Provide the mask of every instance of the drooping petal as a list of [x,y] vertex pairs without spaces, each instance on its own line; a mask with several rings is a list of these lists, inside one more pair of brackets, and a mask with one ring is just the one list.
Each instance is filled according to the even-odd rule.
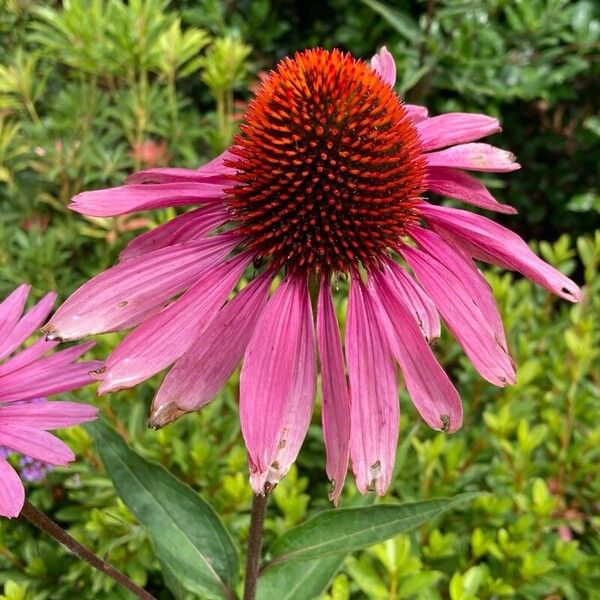
[[165,247],[183,243],[200,238],[225,222],[228,218],[228,214],[222,206],[214,205],[196,209],[175,218],[133,239],[123,250],[119,256],[120,261],[126,260],[161,249]]
[[93,382],[90,371],[99,368],[101,364],[99,361],[88,361],[80,363],[72,363],[80,356],[93,346],[95,342],[88,342],[56,353],[28,364],[15,371],[6,374],[0,377],[0,402],[9,402],[34,399],[56,393],[69,391]]
[[116,330],[123,330],[132,329],[159,313],[168,308],[172,303],[176,301],[176,297],[174,297],[158,305],[150,308],[143,312],[137,314],[132,318],[121,324]]
[[486,115],[467,113],[448,113],[423,120],[415,125],[421,139],[423,151],[428,151],[473,141],[500,131],[502,131],[497,119]]
[[292,275],[287,277],[272,296],[262,314],[246,350],[240,378],[240,413],[242,433],[248,450],[251,473],[250,480],[255,493],[263,494],[265,484],[275,484],[286,474],[298,453],[309,425],[315,396],[316,374],[313,323],[308,287],[305,279]]
[[55,465],[63,466],[74,460],[75,456],[69,447],[63,442],[53,435],[45,431],[26,425],[11,422],[8,425],[0,424],[0,444],[35,459]]
[[384,45],[379,52],[372,57],[371,62],[371,66],[372,70],[379,74],[383,81],[392,87],[395,85],[396,79],[396,67],[395,62],[391,54]]
[[429,190],[444,196],[457,199],[472,205],[502,213],[511,214],[517,213],[516,209],[508,205],[502,204],[497,201],[483,184],[475,178],[459,170],[445,167],[433,167],[429,166],[427,170],[427,186]]
[[510,270],[515,270],[562,298],[572,301],[580,301],[582,297],[581,290],[573,281],[535,255],[521,237],[506,228],[485,217],[465,211],[451,208],[424,204],[423,216],[442,236],[449,237],[476,259],[496,264]]
[[516,170],[521,167],[515,160],[515,156],[511,153],[487,144],[479,143],[468,143],[455,146],[438,151],[429,153],[425,155],[429,167],[449,167],[486,172],[507,172]]
[[374,300],[359,278],[355,277],[351,282],[346,329],[346,356],[349,376],[351,412],[350,429],[350,451],[357,487],[363,494],[373,490],[379,495],[384,495],[392,478],[399,427],[399,407],[395,369],[390,347],[377,317],[377,310]]
[[393,279],[391,267],[393,263],[389,261],[386,269],[383,273],[375,271],[371,275],[371,282],[379,308],[379,319],[386,331],[389,344],[403,374],[406,387],[413,403],[427,424],[434,429],[455,432],[462,425],[462,405],[458,393],[445,372],[439,364],[418,328],[409,308],[391,283]]
[[441,326],[438,312],[434,304],[420,286],[398,265],[391,260],[388,265],[389,270],[388,279],[388,283],[393,289],[395,293],[409,309],[414,316],[419,327],[422,331],[425,338],[430,343],[440,337],[441,330]]
[[222,260],[237,243],[239,239],[228,234],[217,236],[161,249],[116,265],[86,283],[72,294],[58,310],[43,329],[50,339],[57,338],[68,340],[120,328],[140,314],[159,305],[190,285],[203,273]]
[[215,182],[215,180],[224,180],[229,176],[235,173],[235,169],[226,166],[224,162],[232,157],[229,151],[225,151],[214,159],[204,165],[198,169],[172,168],[156,168],[137,172],[129,176],[126,181],[127,184],[144,184],[163,183],[186,182]]
[[273,276],[271,272],[265,272],[254,280],[221,309],[205,330],[195,340],[188,350],[177,361],[165,378],[154,400],[149,422],[152,427],[161,427],[171,422],[183,414],[200,409],[212,399],[229,379],[242,358],[260,315],[266,303],[270,284]]
[[18,370],[25,366],[30,364],[42,356],[51,349],[57,346],[60,342],[56,341],[49,341],[43,338],[42,337],[22,351],[17,353],[5,362],[0,365],[0,378],[5,375]]
[[23,311],[27,297],[31,288],[29,285],[23,284],[19,286],[0,303],[0,343],[14,329]]
[[321,368],[322,406],[322,425],[327,457],[326,470],[332,485],[329,497],[337,506],[347,473],[349,457],[350,429],[350,404],[348,387],[345,373],[342,347],[336,314],[334,309],[329,281],[323,277],[320,287],[317,310],[317,336]]
[[51,310],[56,298],[56,293],[50,292],[45,296],[20,319],[8,336],[0,339],[0,360],[6,357],[19,347],[23,342],[27,340],[36,329],[44,322]]
[[464,253],[459,247],[440,238],[435,232],[418,227],[408,227],[407,234],[420,245],[419,246],[431,255],[436,257],[458,276],[464,284],[465,288],[469,290],[472,297],[480,309],[484,317],[493,329],[495,337],[508,353],[505,331],[491,288],[468,254]]
[[40,429],[47,430],[71,426],[96,419],[98,408],[88,405],[65,401],[54,402],[50,401],[43,401],[33,403],[15,403],[8,406],[0,407],[0,422],[4,421],[20,425],[29,425]]
[[86,362],[70,365],[68,369],[56,370],[53,376],[49,377],[47,373],[44,373],[28,380],[11,386],[10,390],[0,386],[0,401],[7,402],[23,400],[23,401],[65,392],[71,391],[92,383],[94,379],[90,376],[90,372],[99,369],[102,363],[99,361],[86,361]]
[[69,206],[71,210],[88,216],[101,217],[109,217],[152,209],[197,204],[221,202],[224,197],[223,184],[213,183],[180,182],[175,183],[147,184],[131,184],[81,193],[75,196]]
[[[143,185],[177,183],[209,183],[224,186],[231,185],[231,181],[225,173],[218,173],[214,168],[212,174],[206,174],[200,173],[200,170],[183,168],[168,167],[162,168],[154,168],[136,172],[127,177],[125,184],[130,185],[145,184]],[[224,166],[224,170],[234,171]]]
[[8,386],[14,381],[25,380],[37,377],[46,374],[52,375],[57,370],[67,367],[95,345],[95,341],[89,341],[84,343],[72,346],[28,364],[17,370],[13,370],[0,378],[0,384],[4,388]]
[[4,458],[0,457],[0,516],[10,518],[16,518],[20,513],[24,503],[25,495],[23,486],[18,475],[12,467]]
[[406,247],[400,252],[412,269],[425,290],[435,303],[439,312],[477,370],[489,382],[499,386],[515,383],[514,366],[502,342],[498,339],[490,322],[484,314],[467,282],[462,279],[455,269],[455,265],[445,265],[442,257],[435,257],[421,250]]
[[241,276],[250,259],[247,254],[241,254],[204,273],[189,290],[167,308],[139,326],[120,343],[107,360],[102,383],[99,389],[100,394],[130,387],[145,380],[170,365],[187,351],[194,340],[214,317]]
[[424,106],[409,104],[404,104],[404,108],[405,108],[409,116],[414,123],[418,123],[422,121],[428,117],[428,109]]

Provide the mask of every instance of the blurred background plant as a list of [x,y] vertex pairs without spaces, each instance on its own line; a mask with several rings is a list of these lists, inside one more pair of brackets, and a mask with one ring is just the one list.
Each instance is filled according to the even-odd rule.
[[[428,104],[434,113],[453,110],[483,112],[500,117],[505,131],[494,141],[516,153],[524,169],[510,177],[487,179],[500,200],[515,205],[521,214],[506,219],[528,239],[537,239],[543,257],[586,284],[586,301],[572,308],[523,281],[491,271],[488,276],[501,305],[519,372],[518,385],[499,391],[478,378],[449,337],[441,339],[436,351],[457,382],[466,407],[465,427],[452,437],[426,430],[402,394],[403,419],[395,488],[388,500],[414,500],[476,489],[491,492],[465,510],[346,559],[327,592],[328,600],[408,598],[466,600],[478,598],[572,599],[597,597],[600,581],[600,427],[599,422],[600,266],[600,95],[600,9],[594,1],[541,0],[415,1],[327,0],[320,2],[249,0],[72,0],[68,1],[4,0],[0,5],[0,297],[24,280],[33,285],[36,296],[55,288],[63,299],[88,277],[109,266],[130,236],[172,217],[174,209],[113,219],[86,219],[67,210],[69,199],[79,191],[118,184],[131,170],[168,164],[194,167],[226,148],[262,70],[268,70],[280,58],[308,46],[340,47],[366,59],[385,43],[398,61],[398,90],[412,102]],[[96,400],[109,420],[141,455],[158,461],[203,494],[223,517],[233,536],[245,542],[251,496],[246,479],[246,460],[237,420],[235,380],[207,409],[159,432],[146,431],[145,419],[155,384]],[[77,428],[64,434],[81,459],[69,470],[54,469],[41,484],[30,486],[31,500],[161,598],[171,598],[146,533],[117,497],[86,431]],[[0,521],[0,599],[88,598],[126,598],[112,584],[21,523]],[[275,491],[267,533],[271,538],[328,504],[318,410],[297,466]],[[103,358],[118,339],[113,335],[102,338],[93,353]],[[351,503],[355,487],[349,481],[342,505]],[[77,399],[92,401],[92,389],[77,393]]]

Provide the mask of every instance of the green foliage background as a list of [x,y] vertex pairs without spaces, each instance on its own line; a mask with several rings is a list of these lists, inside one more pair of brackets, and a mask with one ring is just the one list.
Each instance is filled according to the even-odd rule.
[[[402,392],[402,424],[395,479],[388,501],[409,501],[476,490],[489,492],[464,509],[346,559],[326,594],[330,600],[406,598],[468,600],[478,598],[597,598],[600,584],[600,382],[599,365],[600,163],[600,11],[593,1],[542,0],[398,1],[385,5],[375,0],[329,0],[317,3],[286,0],[204,0],[166,3],[160,0],[76,0],[57,2],[2,0],[0,8],[0,298],[23,280],[32,284],[35,297],[56,288],[62,300],[84,280],[113,263],[118,252],[130,237],[173,216],[172,210],[115,219],[89,219],[70,213],[65,205],[78,191],[117,184],[131,171],[152,164],[198,165],[226,147],[260,70],[268,69],[281,57],[308,46],[340,47],[366,59],[385,43],[398,60],[398,91],[412,102],[428,104],[434,114],[452,110],[485,112],[500,117],[505,130],[492,141],[516,153],[524,170],[486,180],[499,200],[515,205],[521,214],[501,220],[529,239],[550,240],[536,245],[544,258],[585,285],[585,302],[571,307],[513,275],[487,270],[504,317],[510,345],[519,368],[517,385],[500,391],[479,379],[449,336],[444,336],[435,350],[459,387],[465,406],[465,425],[452,437],[427,430]],[[224,519],[235,540],[244,545],[251,497],[237,416],[235,380],[202,413],[190,415],[163,431],[148,431],[144,422],[157,380],[133,390],[95,400],[92,388],[76,393],[78,399],[98,403],[107,418],[140,454],[159,462],[202,494]],[[29,488],[30,499],[83,541],[161,598],[172,598],[146,533],[116,495],[87,432],[77,427],[62,434],[81,460],[68,470],[55,470],[43,483]],[[126,598],[123,592],[20,521],[0,521],[0,599]],[[318,406],[298,464],[275,491],[267,528],[267,542],[328,504]],[[119,336],[106,335],[92,354],[104,358]],[[353,483],[348,480],[342,506],[358,501]]]

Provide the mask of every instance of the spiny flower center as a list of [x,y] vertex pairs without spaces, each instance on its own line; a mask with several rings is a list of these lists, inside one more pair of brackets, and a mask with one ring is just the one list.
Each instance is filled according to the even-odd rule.
[[274,267],[296,272],[348,272],[377,265],[390,249],[398,248],[406,225],[418,220],[417,207],[424,189],[425,165],[417,133],[401,102],[391,88],[367,64],[337,50],[330,52],[317,49],[295,54],[293,59],[285,58],[264,82],[248,109],[231,151],[236,157],[227,163],[237,170],[234,186],[228,190],[227,204],[256,259],[267,259]]

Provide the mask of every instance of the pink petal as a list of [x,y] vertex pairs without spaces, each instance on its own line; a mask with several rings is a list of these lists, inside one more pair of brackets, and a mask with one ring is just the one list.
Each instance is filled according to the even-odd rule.
[[153,403],[150,425],[156,427],[162,427],[185,413],[200,409],[212,399],[229,379],[242,358],[254,329],[268,298],[268,293],[273,274],[266,272],[254,280],[221,309],[205,330],[175,364],[165,378]]
[[434,429],[455,432],[462,424],[462,407],[459,395],[447,375],[439,364],[416,324],[409,308],[403,301],[402,297],[397,294],[394,286],[390,284],[393,279],[392,268],[393,262],[389,261],[385,272],[373,272],[370,277],[378,304],[379,317],[387,333],[388,342],[403,374],[406,387],[413,403],[426,423]]
[[168,308],[172,304],[176,301],[176,298],[174,297],[156,306],[154,306],[142,312],[137,314],[133,317],[125,322],[120,324],[118,328],[111,331],[132,329]]
[[59,341],[49,341],[43,338],[42,337],[22,351],[16,354],[4,363],[0,365],[0,378],[12,372],[16,371],[38,359],[51,349],[58,345]]
[[287,277],[272,296],[261,316],[246,351],[240,377],[240,413],[242,433],[248,450],[251,473],[250,480],[255,493],[263,494],[265,484],[275,484],[286,474],[298,453],[309,425],[315,395],[316,375],[313,324],[310,300],[306,280],[294,275]]
[[89,216],[100,217],[108,217],[146,210],[184,205],[221,202],[224,196],[223,185],[218,183],[204,183],[184,182],[182,183],[147,184],[132,184],[80,193],[74,197],[69,205],[70,210]]
[[435,303],[439,311],[451,331],[463,348],[478,372],[487,380],[496,385],[503,386],[514,383],[515,379],[513,363],[502,344],[497,338],[491,325],[476,302],[472,291],[455,270],[456,265],[443,263],[445,256],[435,257],[420,250],[406,247],[400,252],[412,269],[425,290]]
[[0,457],[0,516],[11,518],[19,516],[24,503],[25,495],[23,486],[17,474],[12,467],[4,458]]
[[466,113],[448,113],[423,120],[415,125],[421,139],[423,150],[428,151],[473,141],[500,131],[502,130],[497,119],[485,115]]
[[98,409],[94,406],[64,401],[56,402],[43,401],[32,403],[18,403],[6,406],[0,408],[0,422],[21,425],[28,425],[45,430],[54,429],[76,425],[93,420],[97,417]]
[[92,382],[93,380],[89,373],[92,369],[97,369],[101,363],[97,361],[90,361],[74,364],[70,364],[93,346],[95,342],[87,342],[56,353],[37,361],[30,363],[16,371],[11,372],[0,377],[0,402],[10,402],[20,400],[26,400],[72,390]]
[[515,162],[515,156],[509,152],[500,149],[490,145],[481,143],[469,143],[451,147],[440,151],[429,153],[425,155],[429,167],[449,167],[462,168],[470,170],[488,172],[507,172],[516,170],[520,168],[519,164]]
[[188,286],[201,275],[224,258],[238,242],[239,238],[226,234],[161,249],[116,265],[86,283],[72,294],[43,329],[50,339],[57,338],[66,340],[118,329],[139,315],[161,304]]
[[435,232],[418,227],[409,227],[406,232],[427,252],[442,262],[456,274],[464,283],[465,288],[469,290],[475,302],[479,307],[484,317],[493,329],[496,338],[506,352],[508,352],[506,338],[502,321],[491,288],[468,254],[464,253],[459,247],[443,240]]
[[[214,173],[210,175],[201,173],[200,170],[181,168],[154,168],[133,173],[125,181],[126,185],[134,185],[142,184],[146,185],[155,184],[182,183],[206,183],[217,184],[223,186],[227,186],[231,185],[231,180],[225,173],[221,174]],[[234,172],[233,169],[223,168],[230,171]]]
[[428,117],[428,109],[424,106],[409,104],[404,104],[404,107],[412,121],[415,123],[419,123]]
[[227,150],[217,157],[196,170],[180,168],[158,168],[141,171],[133,174],[127,178],[126,183],[131,184],[168,183],[179,182],[214,182],[214,180],[226,180],[227,177],[235,173],[235,169],[225,166],[224,161],[233,157]]
[[499,265],[510,270],[515,270],[562,298],[572,301],[580,301],[582,297],[581,290],[573,281],[542,260],[533,253],[523,239],[511,231],[489,219],[466,211],[444,207],[424,204],[422,212],[425,219],[441,234],[452,239],[476,259]]
[[63,466],[74,460],[75,456],[69,447],[63,442],[50,433],[40,430],[35,427],[13,423],[12,421],[6,424],[0,424],[0,444],[35,459],[55,465]]
[[106,370],[99,390],[100,394],[130,387],[147,379],[171,364],[186,352],[194,340],[214,317],[241,276],[249,260],[248,254],[242,254],[205,272],[188,291],[167,308],[138,327],[121,342],[106,361]]
[[51,310],[56,298],[55,292],[50,292],[20,319],[8,336],[0,340],[0,359],[4,358],[18,348],[23,342],[27,340],[36,329],[44,322]]
[[0,390],[0,401],[29,400],[45,396],[71,391],[92,383],[94,379],[90,376],[90,372],[99,368],[103,364],[99,361],[88,361],[72,365],[67,369],[58,370],[52,378],[47,374],[24,382],[20,390],[16,389],[10,394],[4,389]]
[[500,203],[493,197],[485,186],[475,178],[461,171],[455,169],[442,167],[429,167],[427,171],[427,183],[428,189],[438,194],[461,200],[472,205],[502,213],[511,214],[517,213],[517,210],[510,206]]
[[399,408],[395,369],[390,348],[378,319],[375,302],[359,278],[355,277],[351,282],[346,329],[346,356],[349,376],[351,413],[350,448],[353,469],[359,491],[364,494],[373,490],[380,496],[386,492],[392,477],[399,427]]
[[440,337],[441,329],[440,321],[438,312],[434,304],[423,290],[406,272],[394,262],[390,261],[388,265],[389,269],[389,275],[387,273],[388,283],[392,288],[394,292],[409,309],[415,318],[418,325],[426,339],[430,343]]
[[95,341],[88,341],[57,352],[33,362],[27,364],[20,369],[11,371],[2,377],[0,381],[3,387],[9,385],[8,381],[23,379],[23,380],[38,376],[40,374],[48,373],[51,374],[59,368],[67,367],[95,345]]
[[31,288],[30,285],[22,284],[13,291],[0,305],[0,344],[10,334],[16,325],[23,311],[27,297]]
[[200,238],[225,222],[229,217],[223,206],[216,205],[199,208],[179,216],[133,239],[119,255],[120,262],[158,250],[162,248],[195,240]]
[[371,69],[380,75],[381,79],[386,83],[392,87],[395,85],[396,79],[396,67],[395,62],[391,54],[384,45],[379,52],[372,57],[371,62]]
[[343,353],[337,319],[333,304],[329,282],[324,278],[321,282],[317,311],[317,336],[321,367],[321,381],[323,401],[322,410],[323,433],[327,457],[326,473],[333,484],[328,498],[337,506],[347,473],[349,456],[350,426],[350,406],[348,386],[344,369]]

